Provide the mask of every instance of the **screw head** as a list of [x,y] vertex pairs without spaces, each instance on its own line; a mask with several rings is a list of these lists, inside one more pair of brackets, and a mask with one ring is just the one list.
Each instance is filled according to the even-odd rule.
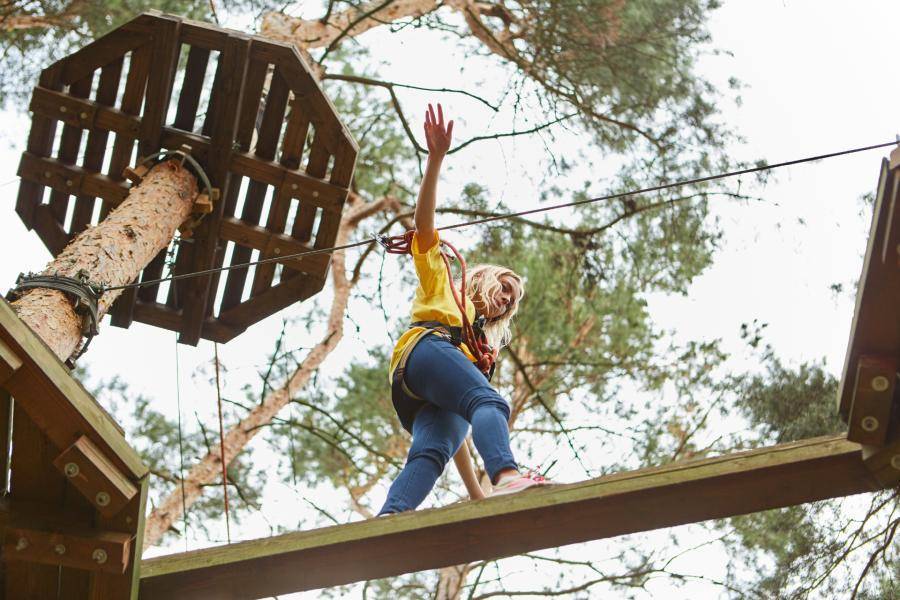
[[273,249],[273,253],[276,255],[280,255],[281,251],[279,247],[277,247]]
[[879,422],[878,419],[872,416],[864,416],[861,421],[860,424],[863,430],[867,432],[871,432],[877,430],[879,426]]
[[900,471],[900,454],[896,454],[891,458],[890,463],[891,467],[896,470]]
[[293,190],[297,190],[298,188],[298,184],[294,183],[291,184],[291,189]]
[[65,106],[60,106],[59,110],[60,110],[61,113],[66,113],[67,111],[67,107]]
[[44,177],[48,179],[50,178],[52,174],[51,173],[50,171],[45,171],[44,173]]
[[70,179],[66,180],[66,185],[67,187],[71,187],[74,185],[74,181]]
[[80,471],[80,467],[74,462],[65,463],[64,470],[65,475],[69,478],[73,478],[79,475]]
[[312,193],[312,197],[314,198],[318,198],[319,196],[319,192],[317,191],[313,191]]
[[103,548],[98,548],[93,551],[92,555],[92,559],[99,564],[103,564],[107,561],[108,557],[107,553]]
[[110,497],[108,493],[102,491],[98,492],[95,498],[97,505],[103,507],[107,506],[110,502]]
[[883,376],[879,375],[872,378],[871,385],[872,389],[877,392],[882,392],[887,390],[889,386],[889,380]]
[[88,114],[86,112],[83,112],[79,114],[81,119],[86,119],[88,118]]
[[17,541],[15,549],[17,550],[15,551],[21,551],[25,549],[29,546],[28,540],[24,537],[20,537]]
[[62,555],[66,553],[66,546],[63,544],[58,544],[54,546],[54,552],[58,555]]

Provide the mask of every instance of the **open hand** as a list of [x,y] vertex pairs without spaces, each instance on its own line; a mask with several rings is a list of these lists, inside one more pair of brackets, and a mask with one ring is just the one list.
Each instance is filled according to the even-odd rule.
[[426,112],[424,128],[427,145],[430,155],[440,158],[446,155],[450,147],[452,139],[453,122],[451,119],[445,126],[441,103],[437,105],[437,117],[433,107],[430,103]]

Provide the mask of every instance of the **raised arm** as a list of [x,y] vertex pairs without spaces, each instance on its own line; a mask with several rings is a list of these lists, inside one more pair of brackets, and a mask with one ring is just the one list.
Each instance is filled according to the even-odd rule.
[[426,112],[424,127],[425,136],[429,153],[425,172],[417,200],[415,215],[415,222],[420,248],[429,248],[434,244],[435,238],[434,218],[436,202],[436,190],[443,159],[449,149],[452,138],[453,120],[449,121],[445,126],[441,104],[437,104],[437,116],[434,109],[430,103]]

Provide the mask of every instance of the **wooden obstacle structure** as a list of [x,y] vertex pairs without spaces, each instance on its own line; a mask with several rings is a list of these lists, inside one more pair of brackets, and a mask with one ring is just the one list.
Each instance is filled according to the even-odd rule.
[[824,437],[714,458],[688,461],[515,495],[251,541],[146,560],[141,569],[141,598],[153,600],[182,595],[198,599],[263,597],[448,566],[468,561],[500,558],[534,550],[879,490],[900,483],[900,412],[895,391],[900,342],[900,152],[895,149],[891,162],[883,162],[839,399],[839,411],[850,424],[847,436]]
[[93,600],[136,597],[138,568],[142,545],[148,469],[126,441],[121,430],[45,344],[14,313],[10,305],[0,299],[0,450],[4,483],[0,511],[2,534],[3,583],[0,598],[15,599],[89,598]]
[[[34,229],[55,256],[74,236],[103,217],[129,193],[122,171],[161,150],[188,147],[214,187],[195,206],[204,217],[177,243],[171,274],[183,274],[246,262],[254,258],[270,258],[333,246],[359,149],[296,50],[289,45],[159,13],[146,13],[45,69],[31,99],[32,129],[19,168],[21,184],[15,209],[27,227]],[[330,256],[321,254],[256,266],[249,281],[247,268],[229,270],[221,283],[218,273],[180,281],[163,290],[159,284],[125,290],[112,307],[112,324],[125,328],[137,321],[180,332],[179,342],[195,345],[202,338],[225,343],[256,322],[323,289]],[[167,258],[164,250],[143,271],[140,281],[156,280],[163,275]],[[139,178],[141,169],[133,169],[130,176]]]

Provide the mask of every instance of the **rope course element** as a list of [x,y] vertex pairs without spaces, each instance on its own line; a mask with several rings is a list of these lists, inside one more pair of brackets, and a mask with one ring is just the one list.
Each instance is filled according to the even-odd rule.
[[224,431],[222,401],[220,383],[220,375],[218,351],[218,344],[214,342],[214,353],[215,371],[218,417],[220,440],[219,439],[220,459],[222,467],[222,482],[224,498],[224,511],[225,517],[227,542],[231,544],[230,525],[227,471],[225,458],[224,439]]
[[21,297],[25,290],[41,288],[58,290],[68,295],[74,302],[75,313],[81,316],[82,324],[82,334],[85,338],[84,342],[65,362],[70,369],[74,369],[74,363],[81,355],[85,353],[93,337],[98,334],[98,302],[104,290],[103,286],[91,283],[84,272],[79,272],[76,278],[55,274],[20,274],[16,281],[16,286],[7,293],[6,300],[13,301]]
[[[897,145],[897,139],[887,142],[811,156],[771,164],[767,164],[711,175],[668,183],[592,198],[553,205],[517,212],[498,215],[436,228],[439,232],[551,211],[571,207],[697,184],[743,175],[767,171],[794,165],[847,155]],[[312,249],[301,252],[193,272],[174,275],[167,277],[114,286],[103,286],[103,292],[139,287],[207,275],[219,272],[320,254],[329,254],[339,251],[372,244],[378,241],[377,235],[374,239],[370,238],[328,248]]]

